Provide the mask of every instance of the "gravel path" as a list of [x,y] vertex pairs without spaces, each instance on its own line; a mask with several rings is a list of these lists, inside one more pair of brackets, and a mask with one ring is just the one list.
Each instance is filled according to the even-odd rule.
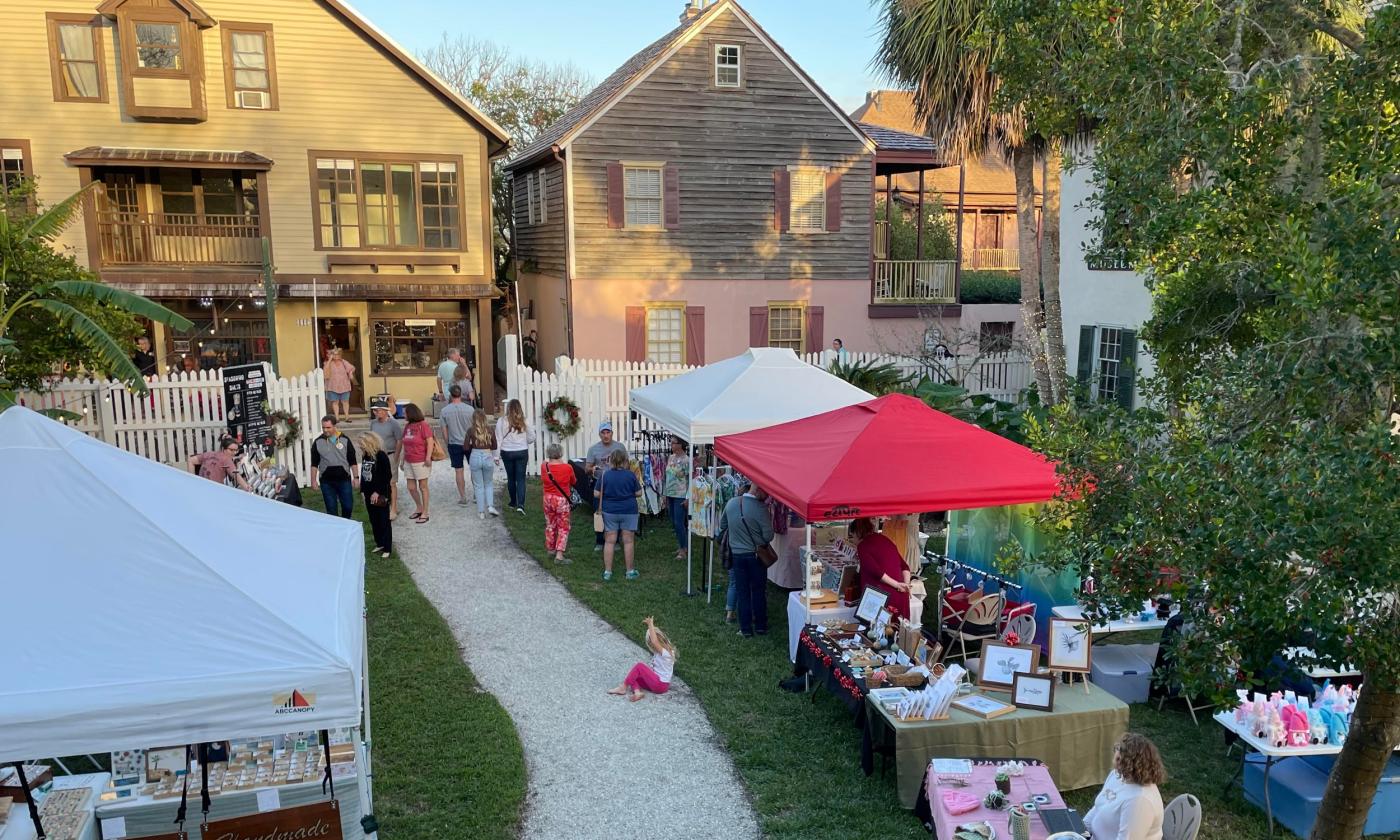
[[[556,579],[520,550],[499,520],[479,521],[474,507],[457,507],[453,471],[444,461],[434,466],[430,487],[433,499],[431,522],[419,526],[407,518],[413,503],[401,488],[402,514],[394,524],[396,546],[419,587],[452,627],[467,663],[482,686],[498,698],[513,719],[522,740],[529,776],[522,838],[748,838],[761,837],[754,812],[730,760],[691,690],[677,678],[667,694],[635,703],[606,694],[636,661],[649,659],[645,652],[572,597]],[[532,616],[546,617],[544,644],[521,662],[522,639],[507,634],[507,628],[522,628]]]

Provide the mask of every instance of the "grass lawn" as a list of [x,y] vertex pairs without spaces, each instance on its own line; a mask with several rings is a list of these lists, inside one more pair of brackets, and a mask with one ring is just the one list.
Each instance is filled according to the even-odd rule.
[[[448,626],[417,588],[397,555],[387,560],[367,555],[366,576],[375,784],[375,810],[384,839],[492,840],[517,837],[526,787],[522,746],[509,716],[493,696],[483,691],[467,668]],[[373,546],[361,498],[356,498],[356,518],[364,525],[366,545]],[[303,492],[308,509],[323,510],[320,492]]]
[[[677,674],[693,688],[726,745],[752,797],[766,835],[773,838],[928,837],[918,821],[898,804],[892,766],[889,776],[863,776],[859,768],[860,734],[843,704],[821,691],[814,700],[779,690],[776,682],[792,673],[787,656],[786,594],[769,588],[770,635],[739,639],[736,626],[723,623],[723,590],[716,590],[714,604],[706,604],[703,596],[684,598],[685,564],[674,560],[675,540],[665,518],[648,519],[644,537],[637,542],[639,581],[623,580],[620,550],[612,582],[601,581],[601,556],[594,553],[591,514],[576,510],[570,548],[571,566],[555,565],[544,553],[538,482],[532,479],[526,517],[507,511],[502,517],[519,544],[585,604],[640,644],[645,615],[654,615],[680,649]],[[1165,800],[1187,791],[1201,799],[1205,820],[1201,840],[1236,840],[1269,837],[1263,813],[1244,801],[1238,786],[1222,797],[1222,788],[1238,766],[1238,754],[1227,760],[1220,727],[1207,720],[1194,727],[1182,705],[1158,713],[1155,706],[1131,706],[1131,728],[1152,737],[1162,751],[1171,777],[1163,792]],[[1091,806],[1097,788],[1066,793],[1069,803],[1084,812]],[[697,560],[696,592],[700,592]],[[381,748],[388,735],[379,734]]]

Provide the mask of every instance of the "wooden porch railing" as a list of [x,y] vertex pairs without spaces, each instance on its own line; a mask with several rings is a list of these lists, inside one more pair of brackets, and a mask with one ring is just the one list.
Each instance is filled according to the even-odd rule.
[[945,304],[956,303],[956,262],[952,260],[876,260],[874,264],[875,274],[875,303],[912,303]]
[[259,265],[263,260],[257,216],[229,215],[208,215],[99,211],[97,215],[102,265],[167,265],[190,264],[228,265]]
[[969,269],[988,270],[1004,270],[1011,271],[1019,269],[1019,250],[1002,248],[978,248],[964,251],[964,267]]

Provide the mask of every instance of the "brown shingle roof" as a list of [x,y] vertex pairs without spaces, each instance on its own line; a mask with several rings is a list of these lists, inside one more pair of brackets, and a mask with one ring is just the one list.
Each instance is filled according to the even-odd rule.
[[273,160],[249,151],[189,150],[181,149],[153,149],[91,146],[68,153],[64,158],[71,164],[97,164],[127,162],[135,162],[237,167],[252,169],[269,169],[273,164]]
[[919,152],[934,155],[935,146],[931,138],[913,133],[865,122],[857,122],[859,128],[875,142],[879,151],[894,151]]
[[685,19],[675,28],[632,56],[557,120],[546,128],[527,146],[518,151],[506,166],[507,170],[519,167],[539,156],[567,134],[605,106],[632,81],[642,74],[686,32],[715,11],[720,4],[715,4],[700,14]]

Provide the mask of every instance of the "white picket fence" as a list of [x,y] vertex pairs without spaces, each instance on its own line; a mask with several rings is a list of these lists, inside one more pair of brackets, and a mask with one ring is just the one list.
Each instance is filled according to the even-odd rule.
[[[216,449],[219,437],[228,431],[224,415],[222,371],[210,370],[175,374],[148,379],[148,394],[141,396],[127,389],[122,383],[110,380],[66,379],[41,392],[20,391],[18,403],[37,410],[59,408],[81,416],[69,426],[132,453],[186,470],[189,456]],[[303,433],[293,445],[277,455],[303,485],[309,481],[311,442],[319,433],[318,421],[326,409],[322,372],[318,369],[297,377],[280,379],[267,375],[268,401],[272,408],[288,411],[300,419]]]
[[[555,360],[556,373],[547,374],[519,364],[507,365],[507,395],[521,400],[526,418],[537,431],[535,444],[531,448],[530,469],[533,474],[543,459],[546,445],[560,442],[566,458],[581,458],[596,439],[596,427],[605,419],[612,422],[618,440],[630,443],[633,431],[657,429],[649,419],[631,416],[630,391],[695,369],[689,366],[591,359],[572,359],[562,356]],[[940,382],[957,381],[973,393],[985,394],[1009,402],[1018,402],[1033,379],[1029,360],[1022,354],[1009,352],[950,357],[942,364],[916,358],[872,353],[848,353],[848,362],[892,363],[907,375],[917,379],[926,376]],[[580,430],[563,441],[545,430],[542,422],[544,406],[559,396],[569,396],[580,408]],[[808,364],[826,368],[835,357],[832,350],[801,355]],[[506,335],[504,358],[517,358],[514,335]]]

